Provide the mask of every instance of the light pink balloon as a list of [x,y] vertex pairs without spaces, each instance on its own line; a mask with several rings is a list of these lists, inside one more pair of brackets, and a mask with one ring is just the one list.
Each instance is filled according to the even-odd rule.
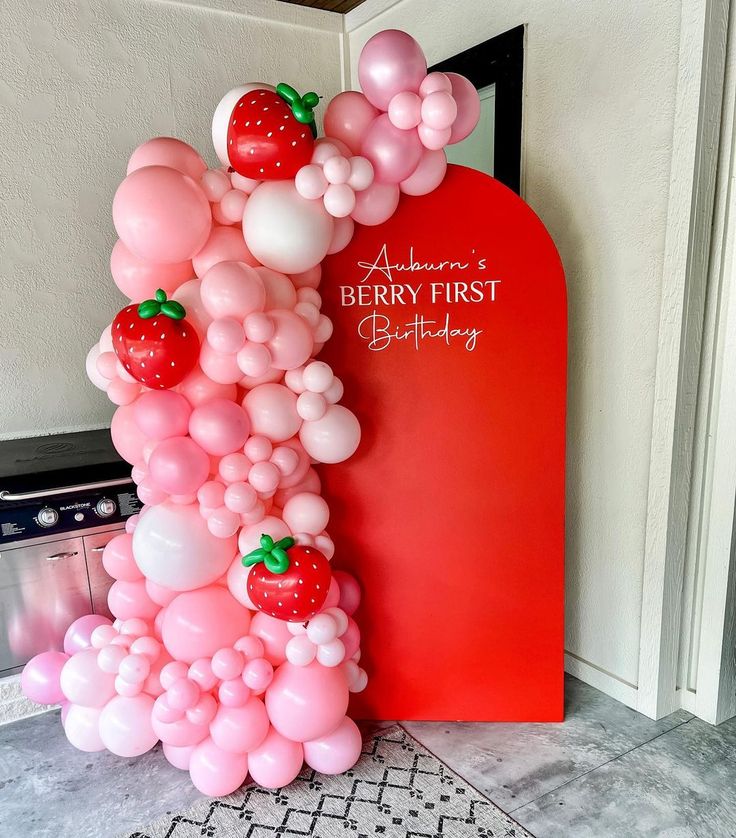
[[99,614],[88,614],[77,619],[69,626],[64,636],[64,652],[68,655],[72,655],[77,652],[90,647],[91,645],[91,635],[95,628],[104,625],[111,625],[111,620],[104,616]]
[[60,685],[64,696],[71,702],[88,707],[100,707],[107,703],[115,693],[114,674],[103,672],[97,664],[97,649],[89,648],[75,654],[66,661],[60,673]]
[[262,641],[265,649],[264,658],[275,667],[286,661],[285,647],[291,637],[286,621],[276,619],[260,611],[253,616],[250,633]]
[[302,767],[304,754],[302,745],[298,742],[292,741],[278,733],[275,729],[271,728],[263,742],[249,754],[249,767],[250,775],[257,784],[265,788],[282,788],[292,782],[298,775]]
[[214,318],[223,317],[232,317],[242,320],[250,313],[263,310],[266,299],[266,292],[262,281],[257,272],[247,264],[237,261],[224,261],[212,266],[202,278],[200,292],[203,304],[210,316]]
[[227,752],[217,746],[211,738],[207,738],[196,747],[192,752],[189,765],[190,775],[193,784],[201,793],[213,797],[223,796],[232,793],[242,785],[248,772],[248,759],[246,755]]
[[46,651],[35,656],[26,664],[21,674],[21,687],[24,695],[31,700],[39,704],[57,704],[66,699],[60,684],[61,671],[69,659],[69,655],[58,651]]
[[330,514],[328,504],[319,494],[301,493],[291,497],[284,506],[282,515],[284,522],[288,525],[292,532],[307,533],[314,535],[318,535],[326,528]]
[[190,760],[195,746],[191,746],[177,747],[164,742],[163,747],[164,755],[169,763],[173,766],[181,770],[189,770]]
[[114,537],[106,544],[102,554],[103,567],[113,579],[133,582],[143,578],[142,574],[134,561],[132,550],[132,534],[124,533]]
[[124,620],[136,617],[140,617],[146,620],[153,620],[160,609],[159,605],[149,598],[145,586],[145,580],[141,579],[136,581],[129,582],[120,580],[115,581],[108,591],[108,606],[114,617]]
[[[162,489],[170,494],[188,494],[196,492],[206,480],[209,473],[210,464],[208,455],[195,441],[187,436],[177,436],[160,441],[153,450],[148,463],[150,478]],[[196,408],[193,415],[200,410],[205,408]]]
[[[266,290],[266,298],[265,309],[292,309],[297,301],[296,291],[290,279],[284,274],[263,266],[259,266],[255,269],[262,281]],[[251,315],[253,319],[264,315]],[[249,339],[256,340],[260,339],[254,336]],[[262,339],[267,341],[270,335]]]
[[275,729],[284,736],[295,741],[302,742],[320,738],[334,731],[345,715],[348,706],[349,692],[345,676],[339,667],[327,668],[315,662],[305,667],[295,666],[287,661],[277,669],[272,682],[266,693],[265,701],[270,720]]
[[215,399],[194,409],[189,422],[189,432],[193,440],[209,454],[222,456],[235,452],[242,447],[248,437],[250,424],[247,414],[237,403],[223,399]]
[[243,327],[242,322],[233,318],[225,317],[211,321],[207,331],[207,341],[212,348],[221,353],[228,354],[234,354],[242,347],[245,341],[245,333]]
[[418,94],[408,91],[403,91],[396,94],[391,100],[388,107],[388,115],[391,122],[395,127],[405,130],[415,128],[420,122],[422,118],[422,101]]
[[345,659],[350,659],[359,651],[361,638],[361,634],[357,623],[350,617],[348,620],[348,626],[346,630],[340,638],[344,646],[345,654]]
[[440,91],[448,93],[452,93],[452,85],[450,80],[446,74],[439,72],[432,72],[427,75],[420,85],[419,92],[422,97],[425,97],[432,93]]
[[230,179],[226,173],[218,169],[208,170],[200,176],[199,183],[209,202],[213,203],[221,201],[224,195],[232,188]]
[[207,526],[209,531],[218,538],[225,539],[235,535],[240,527],[241,522],[240,515],[227,509],[224,505],[211,512],[207,517]]
[[271,355],[267,347],[259,343],[255,343],[249,340],[245,344],[238,352],[236,357],[236,361],[238,368],[242,374],[249,376],[261,376],[269,372],[271,368]]
[[[273,678],[274,671],[273,664],[268,661],[265,657],[258,657],[247,662],[244,668],[242,676],[244,683],[252,689],[259,692],[265,690],[270,684]],[[265,644],[264,646],[264,655],[265,653]]]
[[273,335],[266,344],[270,354],[273,367],[284,370],[293,369],[302,365],[308,360],[312,352],[314,344],[311,330],[302,318],[290,311],[283,309],[274,309],[268,313],[275,327]]
[[209,728],[207,724],[196,724],[190,721],[186,715],[177,720],[168,722],[160,720],[154,711],[152,717],[152,726],[155,733],[163,743],[178,747],[191,747],[204,740],[209,735]]
[[192,324],[201,340],[202,339],[212,318],[203,305],[201,298],[201,281],[196,278],[192,278],[178,287],[171,298],[180,302],[185,309],[187,322]]
[[457,117],[452,126],[451,133],[448,143],[453,144],[459,142],[467,137],[477,125],[480,115],[480,100],[477,90],[467,78],[455,73],[446,73],[452,85],[452,96],[457,106]]
[[151,696],[142,693],[134,697],[116,696],[103,708],[99,721],[100,737],[107,748],[116,755],[126,757],[138,756],[150,750],[158,742],[158,737],[152,727],[151,716],[154,700]]
[[199,361],[203,373],[218,384],[233,384],[239,381],[242,374],[235,355],[223,354],[212,348],[209,343],[204,343],[201,349]]
[[252,697],[241,707],[220,707],[210,726],[210,732],[212,739],[217,746],[228,752],[245,754],[256,748],[264,741],[269,730],[269,721],[263,702],[256,697]]
[[442,149],[434,150],[425,149],[419,164],[413,174],[407,179],[401,182],[400,189],[402,193],[415,196],[427,194],[437,188],[444,179],[447,167],[447,161],[445,153]]
[[127,164],[127,174],[147,166],[163,166],[175,169],[195,180],[199,180],[207,168],[206,164],[194,148],[180,140],[169,137],[156,137],[138,146],[132,154]]
[[421,158],[422,146],[416,131],[399,129],[391,123],[387,114],[381,114],[372,124],[365,135],[360,154],[369,160],[374,168],[375,182],[394,184],[406,179],[416,168]]
[[343,773],[353,767],[360,757],[362,750],[362,737],[356,724],[347,715],[335,730],[323,737],[304,743],[304,759],[310,767],[320,773],[330,775]]
[[106,391],[109,399],[114,405],[123,406],[131,404],[139,394],[141,389],[139,384],[122,380],[118,378],[111,381]]
[[137,494],[140,501],[147,506],[153,506],[163,502],[167,499],[167,493],[156,485],[153,481],[146,477],[138,483]]
[[393,215],[398,205],[400,196],[399,186],[392,184],[374,183],[366,189],[356,194],[356,205],[351,216],[355,222],[368,226],[374,226],[383,223]]
[[219,206],[221,214],[229,221],[234,224],[241,222],[248,196],[245,192],[237,189],[230,189],[222,198]]
[[240,514],[247,512],[253,509],[258,500],[255,489],[249,484],[244,482],[237,482],[228,486],[224,494],[224,502],[228,509]]
[[232,562],[227,575],[228,590],[238,601],[243,606],[253,611],[256,610],[247,593],[247,578],[251,568],[243,567],[240,550],[238,554]]
[[334,97],[328,105],[324,115],[324,129],[327,136],[336,138],[345,143],[354,154],[359,153],[363,138],[369,125],[377,117],[379,112],[366,98],[362,93],[355,91],[345,91]]
[[209,269],[221,262],[241,262],[252,267],[258,264],[248,248],[239,229],[230,227],[216,226],[212,231],[205,245],[192,259],[193,268],[198,277],[203,278]]
[[300,441],[309,455],[318,462],[327,463],[336,463],[344,461],[354,453],[360,443],[361,433],[360,426],[354,414],[342,405],[330,405],[322,419],[311,422],[304,422],[299,432]]
[[432,128],[423,123],[417,129],[419,138],[424,148],[431,150],[436,150],[443,149],[449,143],[451,132],[451,128],[439,129]]
[[377,33],[363,47],[358,64],[359,83],[367,99],[379,109],[386,111],[393,96],[402,91],[418,92],[419,87],[427,72],[426,60],[419,44],[408,33],[390,28]]
[[300,428],[302,421],[296,411],[296,404],[297,396],[282,384],[268,383],[256,387],[248,392],[243,401],[243,407],[249,417],[252,433],[262,435],[274,442],[283,442],[294,436]]
[[[246,481],[249,472],[252,465],[251,461],[244,454],[238,453],[234,453],[221,458],[219,465],[219,476],[228,483],[236,483]],[[224,496],[215,504],[204,503],[207,506],[217,506],[224,502]]]
[[169,437],[182,436],[187,433],[189,419],[191,412],[191,406],[183,395],[169,390],[157,390],[142,393],[133,405],[133,414],[137,425],[148,438],[156,440],[161,440]]
[[[309,492],[320,493],[321,489],[321,482],[316,472],[313,468],[309,468],[306,474],[301,481],[292,487],[284,488],[282,478],[282,486],[276,494],[273,499],[276,506],[282,508],[291,497],[302,492]],[[307,464],[309,460],[307,456]]]
[[294,180],[295,187],[298,193],[304,198],[313,200],[321,197],[327,188],[328,184],[322,169],[318,164],[311,164],[302,167],[297,173]]
[[421,103],[421,114],[422,122],[429,127],[434,129],[443,130],[451,127],[457,116],[458,111],[456,102],[450,93],[439,91],[428,94]]
[[157,289],[161,288],[169,294],[195,274],[191,261],[166,264],[152,262],[140,258],[131,252],[122,241],[118,240],[113,248],[110,259],[110,269],[114,282],[123,294],[132,300],[137,302],[153,297]]
[[105,749],[105,745],[101,738],[99,730],[99,721],[101,713],[101,709],[97,707],[88,707],[75,704],[70,704],[67,711],[64,726],[64,731],[69,742],[76,748],[84,752],[98,752]]
[[205,245],[212,225],[210,208],[204,193],[195,181],[174,169],[161,166],[147,166],[129,174],[118,188],[113,201],[113,220],[119,237],[136,256],[153,262],[172,263],[189,260]]
[[266,516],[259,522],[244,528],[239,535],[238,540],[238,548],[241,555],[245,555],[260,546],[260,538],[263,533],[268,534],[276,541],[291,535],[291,533],[288,527],[281,518],[273,516]]
[[355,205],[355,195],[353,189],[346,183],[328,185],[323,201],[325,208],[333,218],[340,219],[349,216],[353,210]]
[[294,286],[298,289],[303,287],[314,288],[318,288],[321,280],[321,264],[319,264],[303,272],[289,275]]
[[219,398],[229,400],[235,399],[237,392],[236,383],[220,383],[212,381],[209,377],[204,374],[200,367],[196,367],[179,386],[180,392],[187,400],[191,406],[196,407],[211,400]]
[[177,659],[191,663],[202,657],[210,657],[223,646],[232,646],[237,639],[247,634],[250,626],[250,613],[224,587],[210,586],[181,594],[166,608],[162,628],[163,641],[168,651]]
[[361,589],[359,584],[353,575],[345,571],[339,570],[333,570],[333,578],[338,584],[340,593],[339,606],[348,616],[354,614],[360,604],[361,598]]

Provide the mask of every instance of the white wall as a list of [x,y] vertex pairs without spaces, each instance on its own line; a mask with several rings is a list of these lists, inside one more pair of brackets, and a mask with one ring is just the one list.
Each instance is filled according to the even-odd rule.
[[681,3],[677,0],[589,0],[582,2],[551,0],[462,0],[442,4],[429,0],[370,0],[347,17],[353,86],[357,86],[357,59],[363,43],[378,30],[393,27],[407,30],[421,42],[431,64],[522,23],[528,24],[525,60],[523,163],[526,199],[545,222],[560,251],[568,280],[570,327],[567,542],[567,635],[568,667],[609,690],[627,696],[638,676],[643,566],[655,370],[677,75]]
[[2,4],[0,35],[0,230],[0,438],[97,426],[109,422],[113,406],[86,379],[83,362],[89,348],[126,299],[114,287],[107,263],[115,238],[110,209],[115,189],[124,175],[127,157],[139,143],[155,135],[173,135],[192,143],[214,164],[209,131],[211,114],[224,91],[247,80],[287,81],[330,97],[341,89],[340,16],[266,0],[206,0],[200,5],[156,0],[37,0],[32,3],[11,1]]

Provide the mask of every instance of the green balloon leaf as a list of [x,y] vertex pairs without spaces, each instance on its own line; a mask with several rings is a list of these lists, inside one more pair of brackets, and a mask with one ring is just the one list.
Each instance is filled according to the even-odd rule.
[[263,534],[260,540],[261,546],[242,558],[243,566],[250,567],[263,562],[267,570],[274,574],[283,574],[289,569],[289,560],[287,552],[295,543],[294,538],[286,537],[275,543],[271,536]]
[[157,289],[154,299],[145,300],[139,304],[137,311],[138,315],[143,319],[149,319],[161,314],[175,320],[182,320],[186,315],[186,311],[182,305],[176,301],[167,300],[166,292],[162,289]]
[[159,314],[161,310],[160,303],[153,299],[143,301],[138,307],[138,316],[144,319],[149,319]]
[[313,110],[319,103],[320,97],[315,92],[311,91],[302,96],[292,87],[285,83],[279,83],[276,88],[277,94],[287,102],[290,106],[295,119],[302,124],[308,125],[310,127],[313,137],[317,137],[317,132]]
[[184,318],[186,313],[184,307],[179,302],[171,300],[162,302],[161,307],[161,312],[172,319],[176,320],[180,320]]

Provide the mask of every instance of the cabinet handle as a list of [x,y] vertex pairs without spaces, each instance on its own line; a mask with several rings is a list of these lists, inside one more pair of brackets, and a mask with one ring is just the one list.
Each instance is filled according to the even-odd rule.
[[99,552],[103,552],[105,548],[105,545],[101,546],[98,546],[93,548],[89,551],[95,553]]
[[73,557],[73,556],[78,555],[78,551],[68,552],[63,552],[51,555],[46,557],[46,561],[57,561]]

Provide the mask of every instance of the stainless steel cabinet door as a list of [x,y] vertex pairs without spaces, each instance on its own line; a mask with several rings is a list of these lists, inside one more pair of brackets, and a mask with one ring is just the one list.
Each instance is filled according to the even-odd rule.
[[102,554],[105,546],[114,537],[124,532],[124,526],[116,529],[83,537],[84,547],[86,558],[94,613],[114,619],[109,610],[107,602],[108,591],[114,581],[106,572],[102,563]]
[[2,616],[0,623],[0,675],[7,675],[19,669],[33,656],[44,651],[63,648],[63,640],[66,629],[73,620],[91,612],[91,599],[82,538],[70,538],[0,551],[0,609]]

